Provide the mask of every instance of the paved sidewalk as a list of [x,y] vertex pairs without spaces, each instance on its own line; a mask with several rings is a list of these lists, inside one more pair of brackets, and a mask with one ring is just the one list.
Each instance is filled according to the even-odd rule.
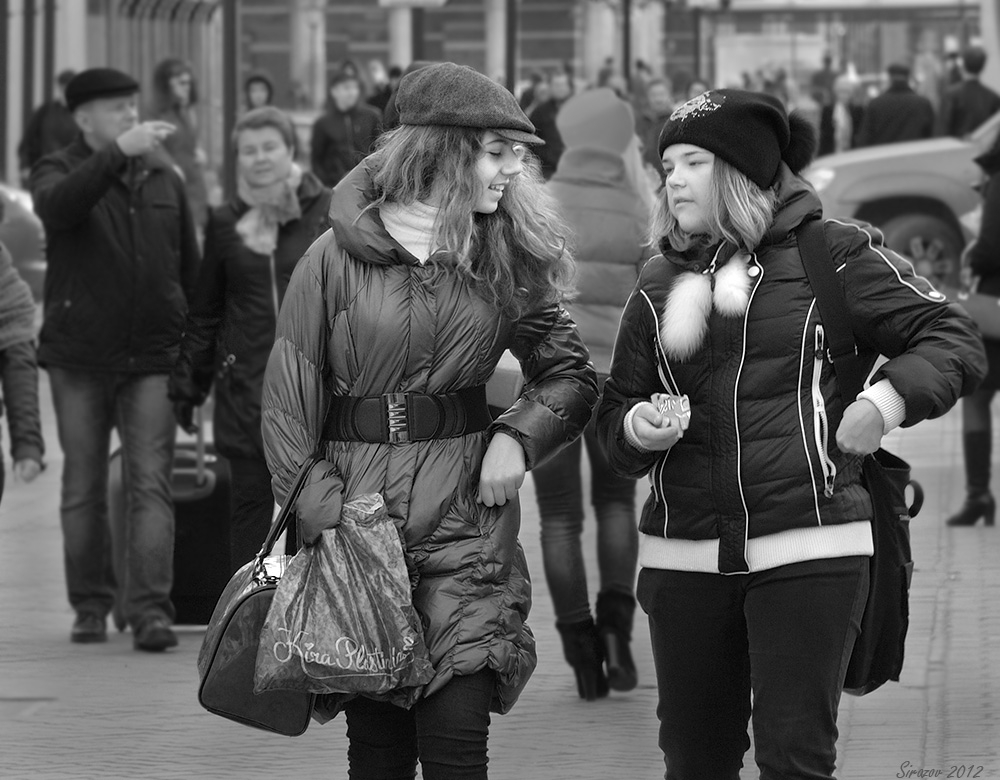
[[[31,486],[8,484],[0,514],[0,774],[3,780],[269,777],[346,778],[346,744],[343,720],[312,726],[302,738],[288,739],[245,728],[208,714],[197,705],[195,663],[203,632],[183,628],[178,649],[159,656],[134,652],[129,634],[113,634],[107,645],[75,646],[67,641],[72,615],[65,600],[57,506],[61,463],[47,382],[43,374],[42,399],[50,468]],[[961,501],[960,416],[954,414],[887,438],[887,446],[910,460],[928,495],[924,510],[912,527],[917,567],[911,600],[912,620],[903,680],[862,699],[845,697],[841,708],[840,779],[873,780],[921,776],[906,771],[939,769],[953,777],[1000,778],[1000,529],[947,529],[940,519]],[[524,525],[521,535],[534,578],[534,605],[531,621],[539,645],[539,668],[512,714],[494,718],[490,744],[492,780],[634,780],[663,777],[663,766],[656,743],[655,686],[647,632],[640,619],[634,646],[641,674],[638,690],[589,705],[577,699],[571,672],[563,661],[541,565],[537,515],[530,479],[522,494]],[[585,538],[591,574],[596,573],[592,522]],[[758,777],[750,753],[742,778]]]

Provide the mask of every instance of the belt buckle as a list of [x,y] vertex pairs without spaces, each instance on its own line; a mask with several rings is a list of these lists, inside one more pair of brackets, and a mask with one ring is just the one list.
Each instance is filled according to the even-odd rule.
[[383,395],[386,411],[388,442],[393,443],[403,443],[411,441],[408,423],[408,402],[406,393],[394,393]]

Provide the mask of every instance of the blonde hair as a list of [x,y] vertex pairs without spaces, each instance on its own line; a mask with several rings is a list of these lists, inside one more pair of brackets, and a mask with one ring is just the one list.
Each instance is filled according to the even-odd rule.
[[724,239],[750,252],[760,243],[773,221],[778,201],[774,188],[762,189],[734,167],[715,155],[708,218],[708,231],[704,234],[690,234],[683,231],[668,206],[666,185],[661,193],[651,221],[650,238],[657,245],[663,238],[675,251],[683,251],[699,245],[712,245]]
[[557,211],[555,202],[544,188],[539,165],[533,155],[525,155],[522,172],[510,181],[495,213],[477,214],[474,210],[482,194],[475,170],[479,158],[483,153],[482,130],[455,126],[401,126],[381,136],[377,150],[367,159],[375,189],[375,198],[364,210],[375,208],[390,200],[404,205],[430,200],[433,195],[444,194],[434,229],[432,261],[444,272],[452,266],[465,278],[478,296],[514,320],[530,309],[563,300],[571,294],[574,266],[567,242],[569,230]]

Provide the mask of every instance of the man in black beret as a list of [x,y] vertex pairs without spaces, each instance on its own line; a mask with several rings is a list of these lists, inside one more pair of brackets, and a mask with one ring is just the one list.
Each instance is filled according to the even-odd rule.
[[935,112],[932,104],[927,98],[917,93],[910,85],[910,67],[901,63],[893,63],[886,68],[890,79],[889,87],[880,95],[872,99],[865,110],[856,142],[857,147],[869,146],[930,138],[935,132]]
[[313,127],[311,142],[311,158],[312,170],[323,183],[329,187],[335,186],[360,160],[372,151],[375,141],[382,131],[382,113],[376,108],[362,101],[360,83],[356,70],[345,66],[334,73],[330,80],[329,99],[325,113],[316,120]]
[[[158,154],[161,142],[175,129],[166,122],[138,122],[136,80],[112,68],[95,68],[78,73],[66,87],[66,101],[81,134],[65,148],[40,159],[29,177],[34,205],[47,233],[47,272],[39,361],[49,372],[64,461],[60,510],[69,601],[76,614],[70,640],[81,643],[106,641],[106,615],[116,606],[132,627],[135,648],[156,652],[178,644],[171,627],[175,611],[171,601],[174,522],[170,485],[175,427],[166,381],[175,361],[188,301],[194,289],[199,255],[195,228],[180,175]],[[113,427],[121,439],[127,528],[126,570],[113,576],[109,566],[108,455]]]

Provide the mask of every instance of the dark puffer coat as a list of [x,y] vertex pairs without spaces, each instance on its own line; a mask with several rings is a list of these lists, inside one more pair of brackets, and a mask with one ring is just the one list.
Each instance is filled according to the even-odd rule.
[[266,372],[263,405],[263,440],[277,500],[282,502],[300,464],[318,447],[329,396],[369,396],[400,392],[446,393],[486,383],[507,347],[520,359],[527,383],[521,397],[488,431],[454,438],[396,444],[337,441],[324,444],[325,465],[312,471],[314,492],[341,491],[344,498],[379,491],[404,533],[408,557],[420,576],[412,597],[426,627],[426,639],[437,675],[426,690],[432,694],[455,675],[468,675],[488,667],[498,673],[492,710],[505,713],[514,703],[536,664],[533,636],[525,624],[530,604],[530,586],[523,552],[517,539],[520,523],[518,501],[490,509],[476,502],[480,467],[490,435],[502,426],[521,441],[529,468],[581,434],[597,398],[596,377],[586,349],[568,315],[554,304],[513,323],[478,297],[454,271],[446,271],[435,281],[433,263],[423,266],[386,233],[377,212],[360,213],[371,199],[369,174],[362,163],[334,191],[331,207],[332,230],[310,248],[292,277],[279,318],[277,338]]
[[313,174],[305,173],[298,191],[302,217],[279,228],[277,248],[271,257],[258,254],[246,247],[236,230],[237,223],[249,208],[239,199],[212,210],[206,233],[205,254],[181,345],[181,352],[170,381],[170,397],[202,404],[215,380],[216,388],[213,433],[216,447],[225,458],[264,459],[260,409],[265,367],[274,342],[277,314],[294,267],[310,245],[326,228],[330,193]]
[[[821,204],[812,189],[784,166],[778,189],[780,208],[770,229],[741,272],[750,277],[747,313],[726,318],[713,310],[702,345],[687,359],[667,358],[661,334],[662,311],[679,274],[706,271],[707,261],[670,252],[649,261],[625,310],[598,419],[598,430],[615,471],[636,478],[651,472],[652,492],[641,515],[640,565],[653,568],[728,573],[755,571],[800,561],[871,553],[871,501],[861,482],[861,457],[840,452],[834,438],[844,412],[814,297],[801,262],[795,230],[804,220],[821,216]],[[914,273],[910,264],[884,246],[880,232],[868,226],[829,220],[825,223],[826,238],[844,290],[859,348],[871,368],[879,352],[890,359],[875,372],[872,382],[887,378],[905,401],[905,427],[943,414],[979,384],[986,369],[982,343],[969,317]],[[667,453],[641,451],[625,439],[623,421],[631,407],[666,389],[657,368],[691,399],[690,429]]]

